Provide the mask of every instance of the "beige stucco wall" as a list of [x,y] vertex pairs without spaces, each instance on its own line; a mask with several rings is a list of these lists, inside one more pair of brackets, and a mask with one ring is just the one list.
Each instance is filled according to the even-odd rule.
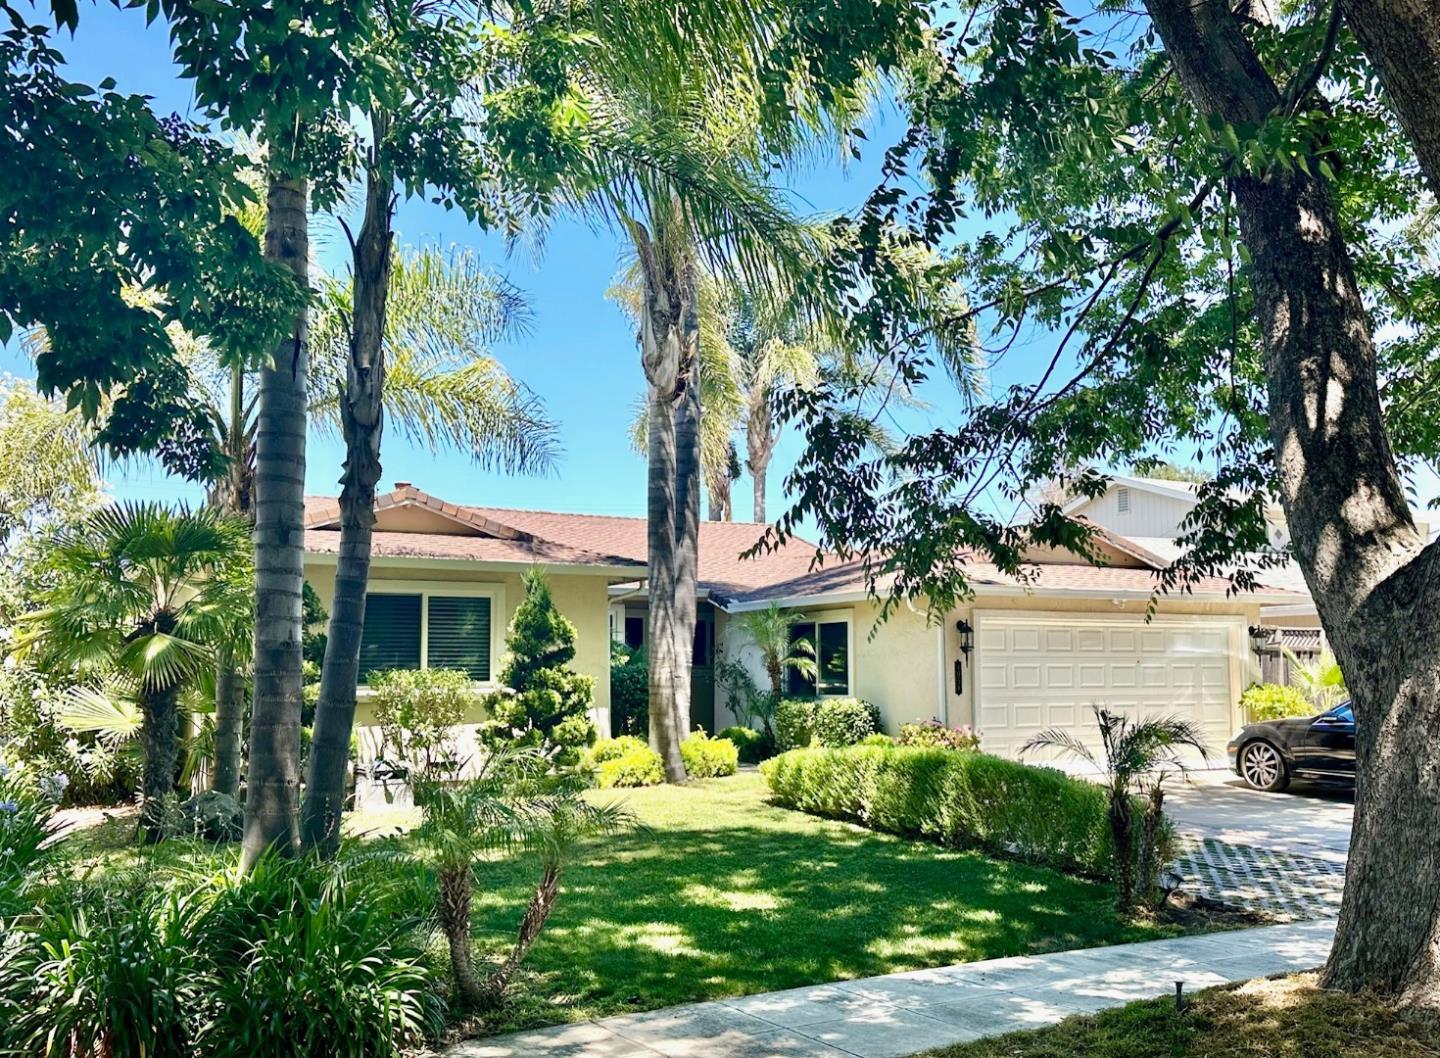
[[[964,665],[963,693],[954,693],[954,661],[962,656],[956,622],[964,617],[973,627],[975,609],[1086,613],[1108,618],[1127,614],[1143,620],[1147,600],[1012,595],[983,595],[950,612],[938,627],[928,622],[923,613],[902,604],[878,627],[879,604],[869,601],[802,608],[805,616],[850,615],[852,652],[851,691],[879,706],[886,731],[894,734],[901,724],[942,717],[949,724],[974,724],[973,693],[976,651]],[[1232,638],[1232,688],[1236,694],[1258,674],[1243,628],[1259,621],[1259,606],[1239,600],[1204,601],[1184,598],[1164,598],[1156,607],[1159,614],[1190,614],[1237,617],[1237,632]],[[767,686],[757,652],[730,618],[723,621],[718,638],[729,656],[740,658],[760,687]],[[737,722],[727,701],[717,705],[717,726]]]
[[[555,605],[577,628],[577,651],[573,668],[595,678],[594,707],[590,713],[602,733],[608,733],[610,699],[609,676],[609,652],[610,646],[608,576],[565,568],[547,569]],[[495,635],[503,637],[516,607],[522,598],[521,569],[486,568],[474,563],[376,558],[371,564],[371,581],[423,583],[436,592],[454,584],[498,586],[503,594],[503,613],[496,613]],[[334,561],[328,556],[306,556],[305,575],[328,610],[334,591]],[[362,693],[357,709],[357,727],[368,727],[374,723]],[[478,708],[472,722],[484,718]]]

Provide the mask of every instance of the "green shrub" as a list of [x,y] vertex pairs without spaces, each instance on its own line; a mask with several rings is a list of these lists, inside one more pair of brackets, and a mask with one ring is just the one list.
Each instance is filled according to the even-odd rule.
[[196,1037],[203,1031],[215,978],[206,963],[208,950],[197,942],[195,926],[203,905],[193,894],[167,894],[141,886],[107,888],[104,892],[73,889],[54,894],[48,905],[25,917],[7,938],[0,962],[0,1051],[17,1054],[66,1056],[105,1055],[115,1058],[187,1058],[197,1052]]
[[709,778],[733,775],[738,771],[739,748],[734,742],[722,737],[711,737],[702,730],[696,730],[681,742],[681,754],[688,775],[692,778]]
[[236,1058],[262,1054],[281,1058],[398,1056],[438,1030],[441,1023],[440,984],[413,938],[418,921],[396,913],[396,907],[367,885],[329,867],[264,859],[249,875],[226,882],[195,931],[199,946],[210,959],[213,1014],[206,1023],[201,1053],[219,1058]]
[[812,738],[816,713],[819,703],[813,699],[787,699],[780,702],[775,709],[773,722],[777,749],[782,751],[808,746]]
[[456,743],[458,728],[477,699],[469,674],[462,670],[432,668],[423,670],[400,669],[371,672],[367,678],[376,722],[381,732],[380,758],[402,774],[451,770],[458,765]]
[[875,733],[864,738],[859,744],[863,746],[892,746],[896,744],[896,740],[890,736],[882,733]]
[[611,735],[634,735],[643,739],[648,737],[649,707],[648,691],[649,681],[648,663],[644,650],[631,648],[622,643],[612,642],[610,677],[611,698],[610,723]]
[[516,610],[506,636],[507,654],[498,679],[504,689],[485,699],[492,719],[482,727],[482,737],[489,746],[533,747],[541,750],[557,770],[572,770],[581,762],[583,750],[596,740],[597,732],[588,712],[593,703],[594,679],[569,667],[576,654],[577,631],[573,623],[556,608],[545,573],[533,568],[522,576],[526,596]]
[[772,755],[772,746],[764,734],[752,728],[743,726],[731,726],[720,731],[718,737],[729,740],[737,746],[740,761],[749,764],[756,764]]
[[897,741],[899,745],[936,747],[958,750],[978,750],[980,746],[980,737],[967,725],[946,726],[935,720],[928,720],[919,724],[902,724]]
[[0,759],[0,936],[3,936],[3,920],[6,915],[22,908],[25,885],[48,858],[49,841],[55,833],[53,818],[57,803],[66,789],[61,776],[48,776],[43,784],[33,776],[33,769],[18,769]]
[[839,747],[857,744],[878,731],[880,726],[879,709],[873,704],[857,698],[833,698],[820,700],[815,708],[812,732],[812,744],[828,747]]
[[[785,806],[818,815],[851,820],[882,831],[927,839],[955,847],[976,847],[1088,876],[1109,878],[1113,868],[1105,790],[1050,768],[1040,768],[980,753],[931,748],[874,745],[836,749],[816,748],[788,752],[761,765],[761,771],[776,799]],[[1168,826],[1155,836],[1157,843],[1171,840]]]
[[622,787],[635,787],[657,785],[664,781],[663,762],[659,754],[638,739],[631,737],[608,740],[609,747],[621,744],[618,754],[613,748],[606,748],[606,743],[597,744],[593,758],[597,763],[597,783],[601,788]]
[[589,751],[589,758],[592,763],[598,764],[617,759],[629,753],[650,748],[645,740],[635,736],[623,735],[615,738],[598,740]]
[[1292,686],[1256,683],[1249,686],[1242,694],[1239,704],[1250,722],[1255,722],[1312,715],[1317,711],[1311,701],[1298,689]]

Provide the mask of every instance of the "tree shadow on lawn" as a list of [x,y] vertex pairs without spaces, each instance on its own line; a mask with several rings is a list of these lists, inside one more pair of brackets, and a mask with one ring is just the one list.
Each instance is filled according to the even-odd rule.
[[[593,846],[565,871],[561,898],[506,1009],[486,1027],[498,1031],[939,965],[1174,935],[1176,928],[1127,923],[1116,917],[1109,888],[1037,867],[890,837],[845,824],[803,817],[804,828],[767,825],[768,819],[711,830],[702,825],[674,826]],[[510,860],[480,869],[475,919],[477,940],[497,951],[507,944],[534,882],[533,862]],[[756,805],[760,816],[786,810]]]

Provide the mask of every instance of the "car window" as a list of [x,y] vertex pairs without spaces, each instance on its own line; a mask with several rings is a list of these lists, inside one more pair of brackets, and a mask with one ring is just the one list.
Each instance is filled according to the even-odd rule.
[[1346,702],[1332,710],[1330,714],[1336,721],[1353,724],[1354,720],[1352,708],[1350,703]]

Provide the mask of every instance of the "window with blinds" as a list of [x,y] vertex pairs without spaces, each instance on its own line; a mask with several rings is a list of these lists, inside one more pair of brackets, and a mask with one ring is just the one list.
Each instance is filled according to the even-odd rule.
[[416,669],[420,667],[421,649],[421,594],[372,593],[367,596],[360,652],[360,677],[362,682],[371,672],[390,669]]
[[491,599],[483,596],[449,596],[429,595],[428,600],[427,667],[465,670],[475,681],[488,681],[491,677]]

